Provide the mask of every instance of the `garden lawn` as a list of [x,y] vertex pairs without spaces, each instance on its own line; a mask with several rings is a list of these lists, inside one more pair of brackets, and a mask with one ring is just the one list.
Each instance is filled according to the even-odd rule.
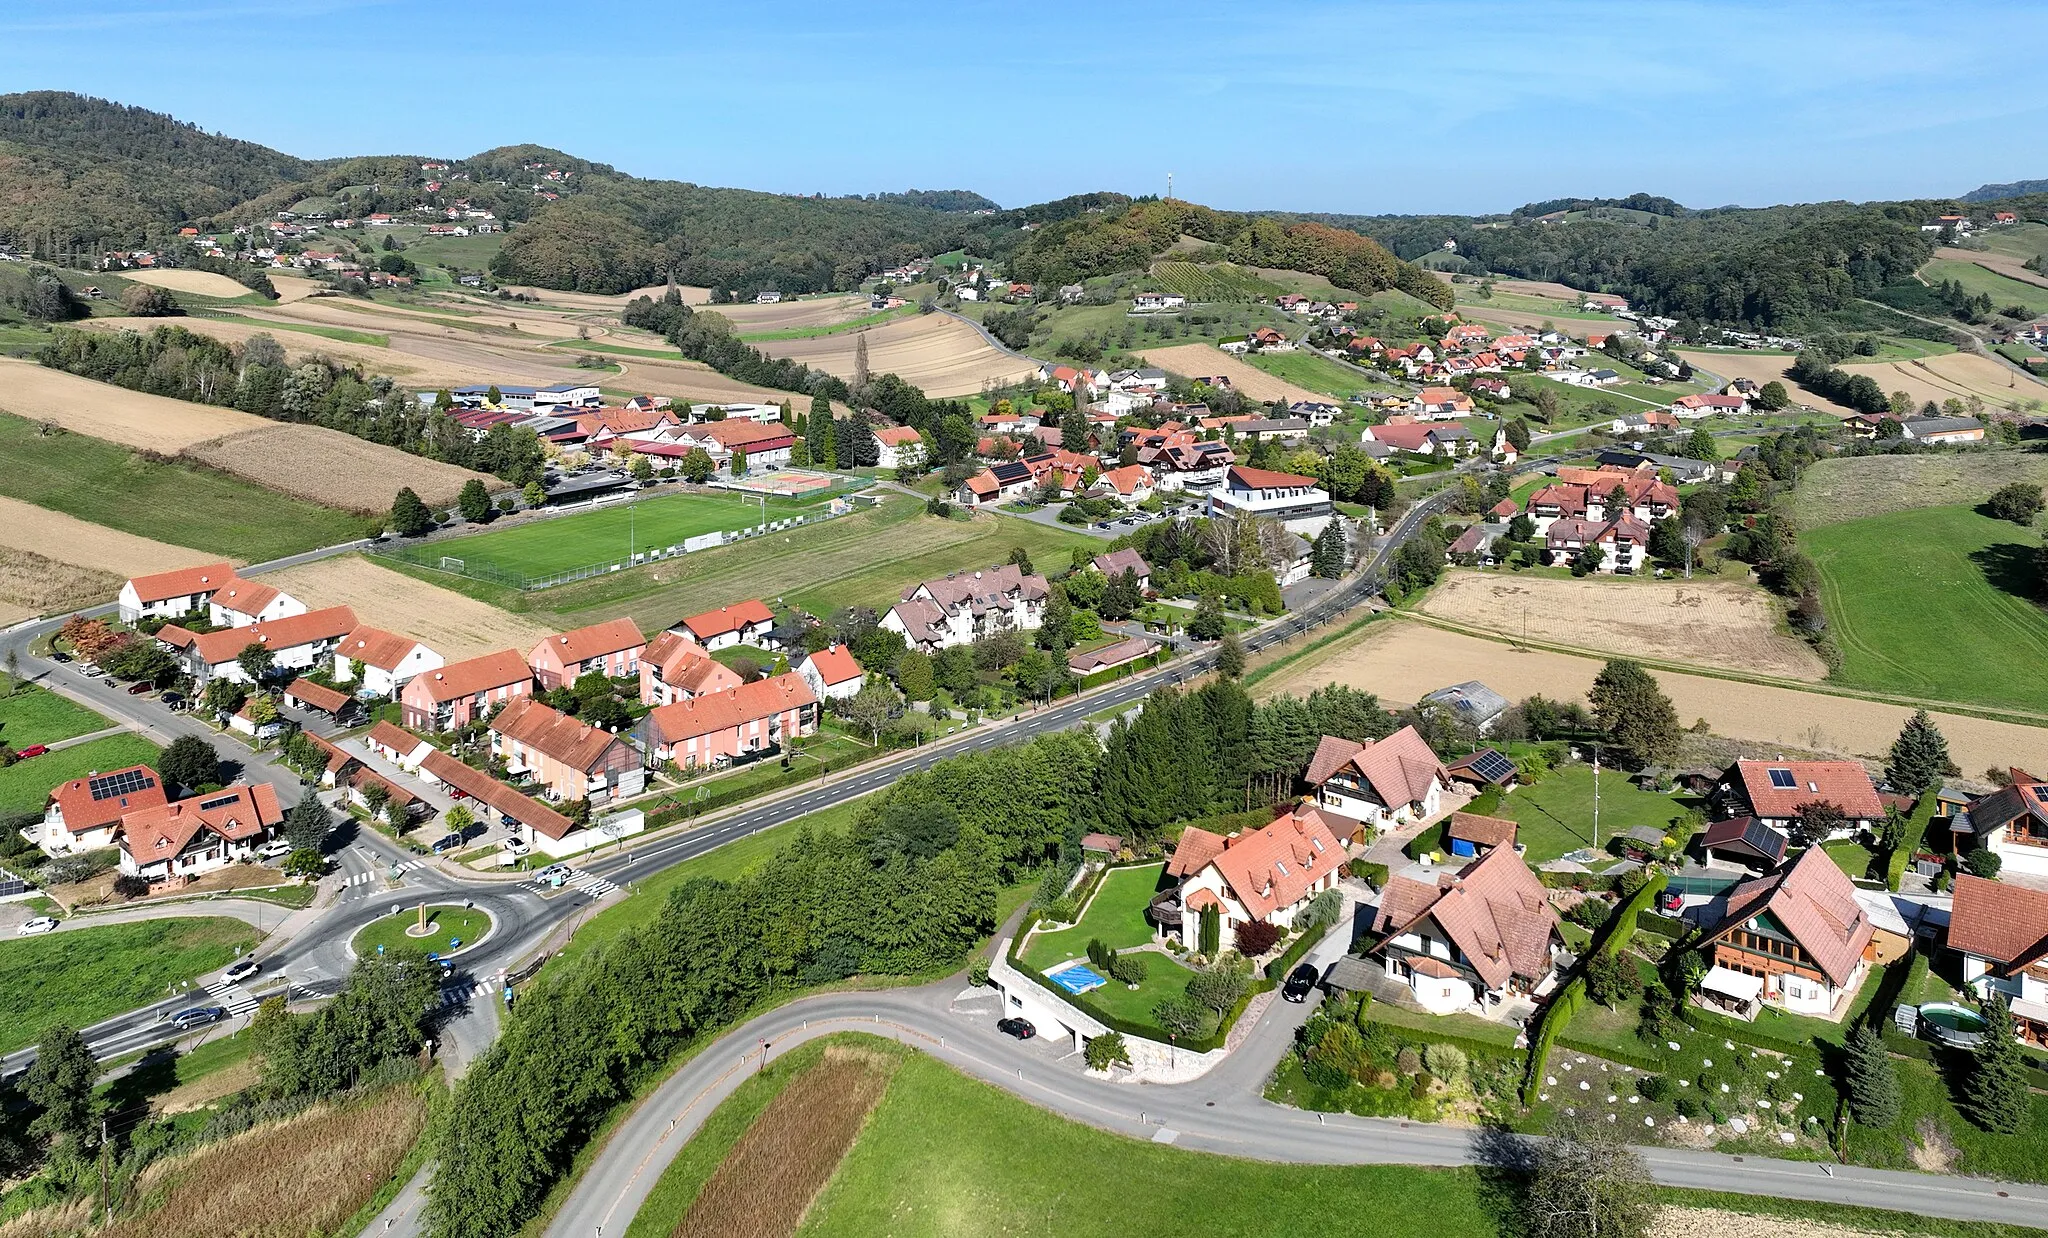
[[[635,546],[641,551],[672,546],[698,534],[756,526],[762,518],[762,505],[736,496],[681,494],[629,504],[620,504],[574,516],[560,517],[407,549],[399,557],[433,567],[445,557],[461,558],[470,567],[485,566],[530,576],[545,576],[602,562],[625,560]],[[768,520],[823,513],[828,501],[768,498],[765,506]]]
[[0,1054],[36,1043],[49,1030],[60,1025],[81,1028],[166,996],[168,986],[223,966],[256,944],[257,933],[241,921],[223,918],[170,918],[95,928],[62,931],[35,938],[0,941]]
[[455,941],[472,946],[490,930],[491,918],[482,911],[446,905],[428,905],[426,912],[430,933],[419,938],[407,932],[417,924],[418,908],[410,907],[372,922],[357,933],[350,945],[359,959],[380,953],[395,954],[404,952],[444,954],[456,948]]
[[218,471],[169,462],[153,462],[116,445],[79,434],[39,435],[34,422],[0,413],[0,458],[8,463],[0,472],[0,494],[133,534],[252,563],[361,537],[362,518],[271,491]]
[[892,1234],[897,1238],[1058,1232],[1065,1238],[1124,1238],[1128,1235],[1191,1232],[1209,1235],[1356,1235],[1365,1216],[1377,1238],[1497,1233],[1497,1219],[1472,1171],[1380,1166],[1298,1166],[1223,1158],[1125,1138],[1073,1123],[973,1080],[921,1055],[912,1055],[897,1072],[882,1102],[798,1232],[807,1236]]
[[31,685],[19,685],[13,693],[0,697],[0,741],[16,749],[36,744],[47,744],[104,729],[113,724],[105,717],[56,694]]
[[[1593,772],[1590,765],[1570,764],[1550,773],[1533,786],[1525,786],[1504,797],[1497,814],[1519,823],[1518,840],[1527,847],[1526,860],[1534,867],[1580,848],[1593,846]],[[1683,814],[1686,805],[1672,796],[1644,791],[1630,784],[1626,772],[1610,768],[1601,771],[1599,845],[1603,853],[1613,837],[1634,826],[1648,825],[1664,827]]]
[[1109,869],[1083,912],[1081,920],[1071,928],[1033,934],[1023,953],[1023,961],[1042,971],[1068,958],[1086,958],[1089,940],[1098,939],[1111,948],[1119,950],[1144,945],[1155,940],[1155,932],[1143,913],[1156,891],[1163,864]]
[[1903,511],[1803,531],[1800,542],[1821,569],[1822,596],[1843,661],[1835,682],[1933,700],[2040,711],[2048,704],[2048,615],[2032,597],[2036,582],[2031,563],[2039,543],[2038,534],[1959,505]]
[[101,738],[19,762],[0,771],[0,816],[42,811],[52,787],[94,771],[107,771],[137,764],[155,765],[161,753],[157,746],[137,735],[125,734]]

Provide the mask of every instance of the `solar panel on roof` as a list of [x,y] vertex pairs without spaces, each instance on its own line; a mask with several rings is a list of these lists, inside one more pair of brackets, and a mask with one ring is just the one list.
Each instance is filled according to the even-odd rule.
[[92,777],[88,781],[89,794],[93,800],[100,801],[134,793],[154,786],[154,780],[147,772],[139,770],[127,770],[111,774]]
[[1481,778],[1489,782],[1499,781],[1515,773],[1515,766],[1502,754],[1489,749],[1476,754],[1468,761],[1468,767]]
[[237,793],[214,797],[202,802],[199,806],[201,810],[208,810],[219,807],[238,803],[242,797]]
[[1791,770],[1773,768],[1768,771],[1771,783],[1774,787],[1782,789],[1794,789],[1798,785]]

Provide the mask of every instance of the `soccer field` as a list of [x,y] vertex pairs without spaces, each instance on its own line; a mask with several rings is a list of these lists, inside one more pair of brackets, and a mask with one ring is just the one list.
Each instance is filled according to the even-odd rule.
[[[764,519],[761,499],[723,494],[687,494],[609,506],[582,514],[541,520],[515,527],[400,549],[393,556],[422,566],[439,567],[444,558],[460,559],[469,572],[481,568],[540,577],[604,562],[625,560],[633,550],[664,549],[699,534],[752,527]],[[767,521],[823,514],[830,500],[823,498],[798,500],[768,497],[764,506]]]

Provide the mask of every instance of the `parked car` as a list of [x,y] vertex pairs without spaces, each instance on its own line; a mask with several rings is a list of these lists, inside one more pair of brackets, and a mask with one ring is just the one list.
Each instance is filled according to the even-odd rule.
[[145,680],[134,684],[130,685],[127,691],[129,695],[141,695],[147,693],[152,689],[153,685]]
[[288,856],[294,848],[287,839],[278,838],[266,843],[258,852],[259,857],[266,859],[275,859]]
[[573,871],[567,864],[554,864],[542,870],[539,875],[538,879],[545,882],[565,881],[572,875]]
[[450,787],[445,790],[450,799],[459,801],[468,798],[468,794],[458,788]]
[[18,936],[28,936],[44,934],[56,930],[59,922],[54,918],[46,916],[33,918],[21,924],[16,930]]
[[503,843],[503,850],[510,855],[516,857],[523,856],[531,852],[531,846],[527,841],[517,838],[506,838]]
[[58,663],[68,663],[72,661],[71,656],[61,651],[53,651],[50,655],[51,660]]
[[451,832],[441,837],[433,843],[432,850],[437,854],[441,854],[460,846],[465,839],[461,833]]
[[173,1025],[177,1030],[183,1031],[212,1024],[227,1017],[225,1007],[195,1007],[179,1012],[172,1020]]
[[47,745],[38,743],[30,745],[20,750],[16,754],[17,759],[25,759],[43,755],[49,751]]
[[1036,1028],[1030,1021],[1020,1018],[1005,1018],[999,1020],[996,1026],[998,1031],[1022,1041],[1032,1039],[1036,1034]]
[[464,843],[486,834],[490,828],[487,822],[475,822],[460,831],[460,838]]
[[95,665],[88,664],[83,667],[81,673],[91,679],[97,679],[105,676],[105,672]]
[[1291,972],[1283,986],[1282,995],[1285,1000],[1294,1003],[1303,1003],[1318,981],[1320,973],[1313,964],[1302,963]]
[[162,703],[175,709],[182,707],[185,701],[184,694],[173,690],[163,692],[159,699]]
[[235,984],[255,975],[260,969],[261,964],[252,957],[245,957],[228,967],[223,976],[224,983]]

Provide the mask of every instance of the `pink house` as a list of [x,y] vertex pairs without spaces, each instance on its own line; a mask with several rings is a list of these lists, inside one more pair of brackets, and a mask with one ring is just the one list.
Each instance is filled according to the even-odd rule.
[[817,698],[800,674],[786,673],[737,687],[681,700],[652,709],[643,722],[643,738],[647,752],[657,761],[673,761],[680,769],[722,765],[742,755],[776,749],[789,737],[809,734],[816,728]]
[[532,692],[533,670],[516,650],[502,650],[421,674],[408,681],[401,695],[405,726],[415,731],[450,730],[483,718],[491,708]]
[[536,644],[528,655],[528,663],[544,689],[549,690],[570,684],[581,675],[594,671],[613,679],[638,674],[641,654],[647,643],[632,619],[624,617],[549,637]]
[[644,772],[639,754],[621,737],[561,713],[531,696],[523,696],[506,706],[490,724],[492,753],[506,761],[508,774],[528,776],[543,787],[549,797],[558,801],[589,800],[594,804],[638,795],[644,787]]
[[650,706],[666,705],[674,701],[739,687],[742,681],[738,674],[715,660],[687,634],[674,631],[665,631],[656,635],[641,654],[639,668],[641,702]]

